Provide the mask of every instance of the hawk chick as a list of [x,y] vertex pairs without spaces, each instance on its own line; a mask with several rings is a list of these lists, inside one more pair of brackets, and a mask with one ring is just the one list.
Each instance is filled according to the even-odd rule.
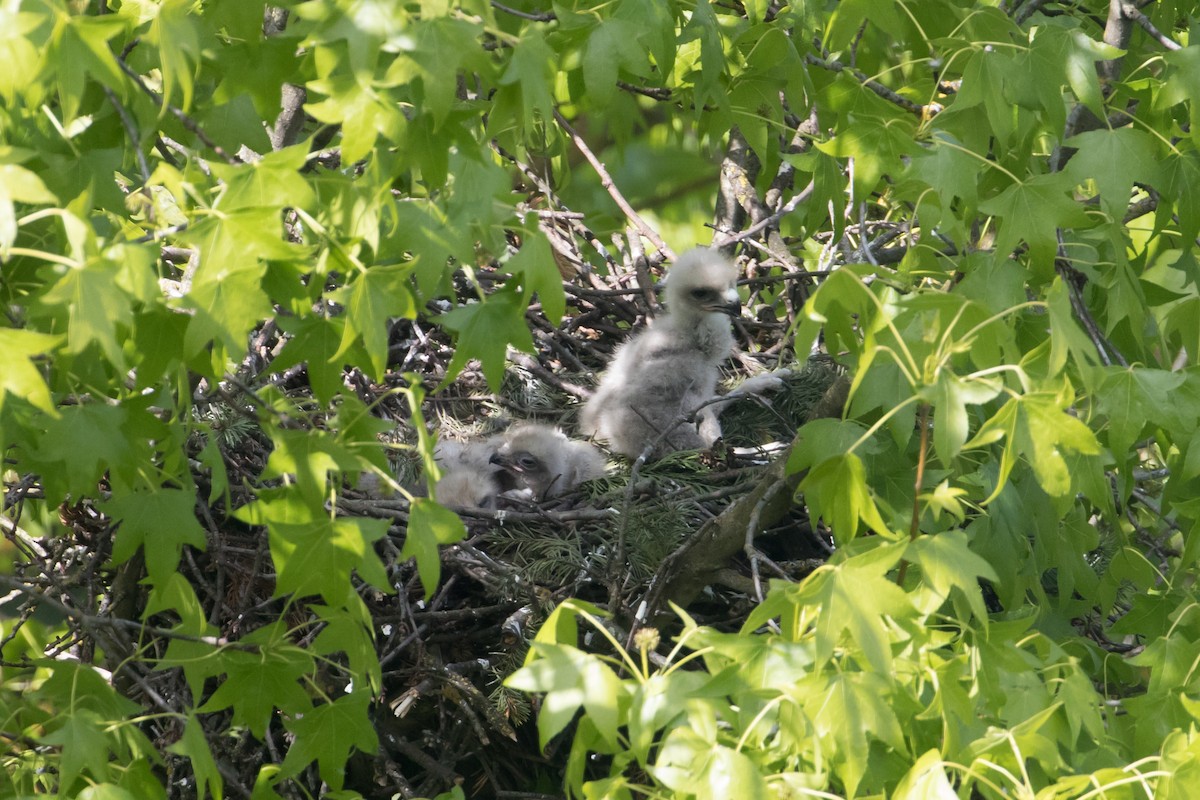
[[[739,314],[740,305],[736,289],[737,267],[713,249],[697,248],[682,255],[671,268],[666,279],[665,301],[668,313],[655,319],[651,325],[618,348],[593,397],[588,401],[581,415],[581,432],[608,442],[612,450],[635,459],[652,442],[663,437],[650,454],[654,459],[672,451],[710,447],[721,435],[717,404],[699,407],[715,398],[720,366],[734,348],[729,317]],[[747,381],[740,393],[758,392],[779,385],[778,377],[760,376]],[[677,420],[699,410],[697,424],[675,424]]]
[[527,489],[536,501],[564,494],[582,483],[605,475],[606,462],[602,454],[590,444],[570,439],[558,429],[538,424],[524,423],[513,426],[500,437],[501,442],[489,461],[507,472],[518,488]]
[[434,491],[438,501],[445,504],[470,507],[495,508],[499,496],[527,497],[538,501],[567,493],[581,483],[602,476],[605,471],[605,459],[597,449],[589,444],[572,440],[556,428],[536,423],[521,423],[512,426],[502,434],[471,442],[440,441],[435,449],[435,457],[444,472]]

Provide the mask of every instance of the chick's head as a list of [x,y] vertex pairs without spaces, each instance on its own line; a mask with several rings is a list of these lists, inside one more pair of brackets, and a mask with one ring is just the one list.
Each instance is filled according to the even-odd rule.
[[716,251],[706,248],[697,248],[682,254],[671,268],[667,276],[665,298],[668,311],[677,314],[703,314],[718,312],[734,316],[740,314],[740,301],[736,287],[738,272],[734,264]]

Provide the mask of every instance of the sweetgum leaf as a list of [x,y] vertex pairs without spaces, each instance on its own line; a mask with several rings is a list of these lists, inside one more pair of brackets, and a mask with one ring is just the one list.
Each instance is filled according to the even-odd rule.
[[160,488],[153,491],[140,491],[114,497],[104,505],[104,510],[120,524],[113,547],[113,559],[115,563],[122,563],[132,556],[138,547],[142,547],[150,577],[156,581],[164,580],[177,570],[183,546],[188,545],[203,550],[206,545],[205,533],[195,515],[196,498],[193,492],[178,489]]
[[410,511],[409,522],[401,555],[402,558],[415,557],[427,601],[432,596],[440,581],[440,557],[437,546],[451,544],[465,538],[466,530],[462,521],[456,514],[427,498],[418,497],[413,500]]
[[276,710],[292,715],[302,715],[312,709],[312,701],[300,680],[312,674],[316,664],[311,654],[291,642],[282,623],[277,622],[257,630],[242,638],[241,643],[257,647],[257,652],[233,651],[225,656],[226,678],[197,711],[212,712],[232,707],[234,725],[245,725],[257,738],[262,739]]
[[351,587],[351,572],[356,571],[361,579],[386,592],[389,588],[386,572],[372,544],[386,535],[387,520],[343,517],[302,524],[275,522],[268,525],[272,559],[277,571],[276,596],[291,593],[301,597],[318,594],[329,604],[342,603]]
[[0,327],[0,412],[4,409],[6,400],[11,397],[24,400],[48,415],[58,418],[59,414],[54,405],[48,387],[33,359],[42,355],[48,355],[63,341],[61,336]]
[[416,307],[408,284],[412,269],[409,265],[374,266],[362,272],[333,296],[347,308],[340,346],[330,357],[330,361],[344,357],[357,340],[361,340],[369,359],[373,374],[378,379],[382,379],[387,359],[387,328],[389,320],[394,317],[416,318]]
[[346,775],[346,764],[353,749],[372,755],[378,747],[378,739],[368,714],[371,697],[366,691],[358,690],[318,706],[301,716],[285,720],[284,725],[295,737],[282,764],[281,775],[293,776],[313,761],[317,762],[321,778],[335,791],[343,787]]
[[545,693],[542,710],[538,717],[539,742],[542,749],[572,721],[579,709],[583,708],[601,736],[612,746],[616,746],[620,701],[626,690],[614,672],[596,656],[567,645],[536,642],[532,646],[539,657],[510,676],[505,683],[515,688]]
[[1132,187],[1135,181],[1156,186],[1163,182],[1157,155],[1156,141],[1149,133],[1131,128],[1104,128],[1075,135],[1064,143],[1078,149],[1068,164],[1067,171],[1076,182],[1095,180],[1101,205],[1113,220],[1122,220],[1129,207]]
[[488,385],[494,391],[499,388],[506,362],[506,354],[509,344],[528,353],[534,352],[532,337],[524,318],[526,303],[516,293],[516,288],[507,286],[480,302],[461,306],[440,317],[442,325],[458,334],[457,347],[448,367],[444,384],[455,379],[471,357],[479,359]]
[[190,759],[196,785],[196,798],[203,800],[210,792],[214,800],[220,800],[223,796],[223,779],[208,742],[202,722],[194,713],[187,713],[182,738],[167,748],[171,752]]
[[978,207],[981,212],[1001,217],[1002,221],[996,240],[996,249],[1001,252],[1011,252],[1021,240],[1027,242],[1033,260],[1040,265],[1041,273],[1049,275],[1057,244],[1057,229],[1086,225],[1088,221],[1086,214],[1069,196],[1073,182],[1061,173],[1034,176],[1012,184],[997,196],[982,201]]
[[818,608],[816,632],[817,659],[820,663],[827,662],[846,634],[859,646],[854,656],[882,675],[890,675],[893,660],[885,617],[904,617],[912,614],[913,608],[908,596],[885,575],[900,559],[904,551],[904,546],[889,545],[849,558],[841,563],[820,568],[792,592],[793,601]]

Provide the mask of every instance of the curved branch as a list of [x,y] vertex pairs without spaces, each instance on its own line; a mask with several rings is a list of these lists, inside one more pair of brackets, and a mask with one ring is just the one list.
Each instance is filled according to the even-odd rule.
[[617,188],[605,166],[591,150],[581,136],[558,110],[554,110],[554,118],[572,140],[575,145],[589,162],[600,178],[603,187],[640,234],[653,244],[658,251],[668,260],[675,260],[675,254],[654,229],[650,227],[632,207]]

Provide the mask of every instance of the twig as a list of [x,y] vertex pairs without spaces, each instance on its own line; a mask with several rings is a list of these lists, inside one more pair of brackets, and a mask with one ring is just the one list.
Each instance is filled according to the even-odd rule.
[[675,254],[665,243],[655,230],[651,228],[632,207],[615,185],[605,166],[592,151],[582,137],[558,110],[554,110],[554,118],[572,140],[575,145],[590,163],[601,180],[601,184],[633,225],[637,228],[638,232],[654,245],[659,252],[668,260],[674,260]]
[[141,141],[135,123],[113,91],[106,86],[102,86],[104,93],[117,112],[130,142],[134,145],[134,151],[144,184],[148,184],[151,176],[151,171],[140,143]]
[[915,103],[867,76],[855,68],[834,59],[821,58],[809,53],[805,60],[811,64],[835,72],[847,71],[857,79],[861,84],[875,93],[882,98],[923,119],[932,116],[941,110],[941,105],[936,103],[922,105]]
[[713,247],[722,247],[742,241],[776,224],[785,216],[793,211],[796,207],[810,198],[815,190],[815,181],[810,181],[806,187],[790,199],[774,213],[736,234],[727,234],[723,237],[714,237]]
[[553,12],[534,13],[521,11],[492,0],[491,4],[493,8],[508,14],[524,19],[537,22],[552,22],[557,20],[557,15]]
[[115,60],[118,65],[153,102],[161,108],[165,108],[183,124],[185,128],[194,134],[210,149],[229,164],[236,164],[241,163],[209,137],[198,124],[188,115],[180,109],[169,103],[155,91],[145,84],[140,75],[127,64],[123,55]]
[[1133,4],[1128,2],[1121,2],[1121,12],[1125,17],[1134,21],[1140,26],[1153,38],[1168,50],[1176,51],[1182,49],[1181,45],[1157,29],[1149,18]]

